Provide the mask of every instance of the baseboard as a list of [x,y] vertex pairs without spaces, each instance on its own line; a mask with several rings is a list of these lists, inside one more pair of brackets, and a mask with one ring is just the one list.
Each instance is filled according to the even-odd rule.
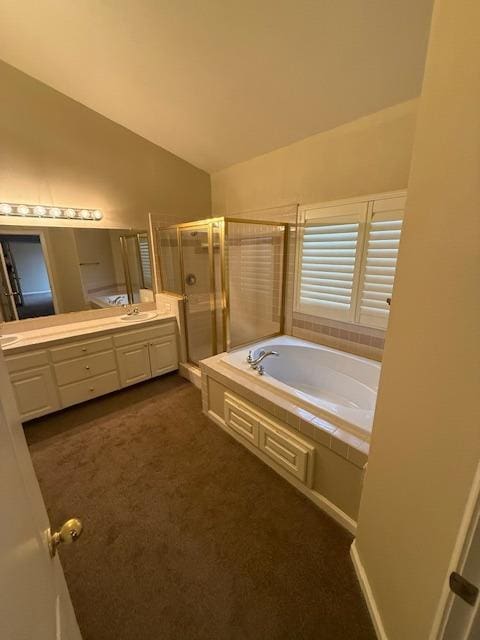
[[193,384],[199,389],[201,389],[201,372],[199,368],[189,363],[179,363],[179,374],[183,377],[188,380]]
[[359,556],[356,544],[356,540],[354,540],[350,548],[350,553],[354,568],[362,590],[372,621],[378,640],[388,640],[388,639],[373,593],[364,568]]
[[251,452],[255,455],[308,498],[318,507],[325,512],[340,525],[354,535],[356,534],[356,522],[349,516],[334,504],[317,491],[308,487],[292,476],[287,472],[275,465],[271,459],[265,455],[257,448],[253,446],[243,438],[235,433],[226,425],[225,421],[212,411],[208,410],[205,415]]

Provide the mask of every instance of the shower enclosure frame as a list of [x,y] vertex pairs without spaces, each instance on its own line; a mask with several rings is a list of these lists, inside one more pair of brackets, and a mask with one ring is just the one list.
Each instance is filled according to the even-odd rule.
[[[195,364],[199,364],[189,356],[188,323],[186,304],[188,297],[186,290],[184,259],[182,247],[182,230],[200,227],[208,227],[208,242],[210,297],[210,307],[212,338],[212,355],[218,354],[218,343],[216,313],[215,268],[214,245],[214,228],[218,228],[219,236],[222,330],[223,338],[222,345],[224,353],[232,349],[231,340],[230,293],[228,264],[228,227],[229,223],[283,227],[283,253],[282,257],[279,330],[270,334],[258,336],[258,340],[279,336],[284,334],[288,252],[290,224],[283,221],[264,220],[232,217],[214,217],[195,221],[163,226],[157,223],[154,228],[155,234],[155,253],[157,262],[158,282],[161,292],[181,297],[183,304],[184,329],[186,340],[187,361]],[[162,260],[159,248],[159,232],[176,229],[176,240],[177,244],[181,285],[181,291],[170,291],[164,287],[162,275]],[[234,345],[234,348],[241,348],[252,341]]]
[[127,243],[129,239],[135,239],[135,254],[140,280],[140,287],[144,289],[149,287],[146,287],[145,279],[140,250],[140,239],[142,236],[146,236],[148,241],[150,263],[152,263],[151,246],[148,237],[148,232],[144,231],[130,231],[119,236],[120,246],[120,251],[125,278],[125,283],[128,302],[130,304],[134,304],[134,288],[131,275],[131,268]]

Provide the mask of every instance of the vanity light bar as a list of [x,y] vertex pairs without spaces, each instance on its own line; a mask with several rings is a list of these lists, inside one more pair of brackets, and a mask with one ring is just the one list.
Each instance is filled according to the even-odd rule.
[[28,205],[22,204],[0,203],[0,215],[22,217],[64,219],[75,220],[73,219],[100,221],[103,217],[103,213],[99,210],[50,207],[40,205]]

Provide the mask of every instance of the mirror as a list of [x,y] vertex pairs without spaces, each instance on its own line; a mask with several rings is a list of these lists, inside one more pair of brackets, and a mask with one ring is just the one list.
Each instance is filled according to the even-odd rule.
[[143,231],[54,227],[30,227],[0,226],[0,321],[10,321],[70,312],[106,308],[128,304],[153,301],[152,272],[148,233]]

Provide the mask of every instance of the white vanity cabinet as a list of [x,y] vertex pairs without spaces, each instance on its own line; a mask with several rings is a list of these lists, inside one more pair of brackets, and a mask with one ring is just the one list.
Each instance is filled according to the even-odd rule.
[[171,325],[165,325],[155,329],[151,328],[122,333],[114,336],[114,342],[116,349],[121,383],[123,387],[175,370],[178,366],[176,335],[171,333]]
[[10,376],[20,414],[23,420],[29,420],[58,410],[60,406],[56,385],[46,351],[36,351],[7,359]]
[[111,330],[108,335],[81,339],[77,336],[64,340],[63,344],[5,356],[22,421],[26,421],[111,392],[136,383],[178,369],[176,325],[172,322],[149,323],[141,328],[117,329]]

